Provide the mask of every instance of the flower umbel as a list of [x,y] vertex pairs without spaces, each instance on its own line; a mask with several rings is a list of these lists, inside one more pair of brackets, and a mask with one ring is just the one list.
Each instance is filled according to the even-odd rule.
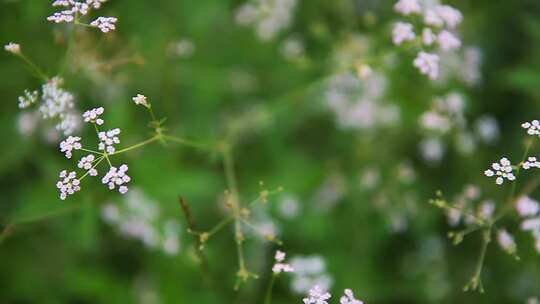
[[491,177],[496,176],[496,184],[501,185],[503,184],[505,178],[506,179],[510,181],[514,181],[516,178],[512,171],[512,167],[510,162],[507,158],[503,157],[498,163],[493,163],[491,167],[493,168],[491,169],[487,169],[484,173],[486,176]]

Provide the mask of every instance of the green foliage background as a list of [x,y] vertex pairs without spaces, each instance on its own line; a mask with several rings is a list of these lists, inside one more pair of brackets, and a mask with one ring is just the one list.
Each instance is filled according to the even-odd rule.
[[[387,23],[397,17],[391,10],[394,1],[300,0],[290,32],[299,34],[305,39],[307,58],[301,63],[289,63],[279,53],[279,40],[265,43],[258,40],[251,29],[235,25],[233,13],[243,1],[223,0],[201,0],[125,1],[109,1],[100,12],[120,18],[117,33],[105,35],[87,29],[78,32],[74,58],[65,74],[66,88],[75,93],[80,109],[105,106],[107,125],[121,127],[123,143],[135,143],[147,138],[146,113],[132,104],[131,97],[141,92],[150,97],[159,116],[165,116],[172,133],[205,142],[221,139],[228,125],[237,124],[242,128],[241,140],[234,150],[240,191],[244,200],[257,195],[260,181],[272,188],[280,186],[300,197],[303,212],[295,220],[278,219],[285,250],[290,254],[322,254],[335,281],[333,292],[337,295],[348,286],[366,303],[523,303],[529,296],[540,296],[540,258],[528,236],[517,235],[521,261],[514,261],[495,246],[490,247],[483,277],[486,294],[462,293],[462,288],[472,273],[479,249],[480,235],[473,235],[456,248],[444,237],[448,228],[441,212],[427,203],[437,189],[449,194],[459,191],[465,183],[477,183],[493,196],[502,200],[506,192],[481,175],[487,165],[502,155],[520,155],[523,133],[518,124],[538,117],[540,90],[540,1],[455,0],[449,3],[460,9],[465,17],[461,36],[483,49],[483,83],[468,92],[472,119],[487,111],[498,118],[502,133],[498,146],[483,148],[468,158],[449,150],[441,166],[427,166],[418,157],[417,117],[426,109],[434,92],[424,89],[428,81],[415,72],[406,57],[391,76],[390,95],[403,111],[400,128],[371,133],[337,130],[333,116],[321,105],[322,91],[321,82],[335,72],[331,51],[352,33],[367,34],[382,47],[391,47]],[[233,292],[237,263],[232,231],[222,231],[206,248],[215,286],[205,285],[195,259],[190,234],[183,233],[181,255],[171,257],[147,250],[137,241],[122,238],[99,218],[101,204],[121,199],[117,193],[109,192],[96,181],[84,185],[81,192],[64,202],[59,200],[54,185],[60,170],[72,165],[52,146],[37,138],[22,138],[16,129],[17,99],[24,89],[42,86],[17,59],[4,52],[0,53],[0,138],[0,217],[3,229],[13,223],[11,234],[0,243],[0,303],[137,303],[142,288],[136,282],[145,281],[155,288],[162,303],[262,303],[275,247],[253,238],[247,242],[247,264],[262,276]],[[217,202],[226,187],[220,157],[172,144],[166,147],[155,145],[121,156],[129,165],[133,183],[159,202],[167,215],[182,217],[176,199],[179,194],[190,200],[198,225],[209,228],[224,216]],[[383,168],[383,176],[391,176],[397,160],[410,159],[419,174],[413,188],[419,193],[416,211],[405,232],[396,234],[389,227],[387,218],[373,207],[372,198],[361,191],[349,191],[335,207],[323,213],[313,206],[313,195],[327,176],[337,171],[345,177],[349,189],[357,188],[357,173],[369,164]],[[45,21],[52,12],[49,1],[27,0],[0,1],[0,43],[15,41],[51,75],[62,65],[66,47],[63,39],[66,28]],[[196,43],[196,52],[188,60],[166,55],[169,42],[187,37]],[[300,303],[302,298],[289,292],[287,276],[280,277],[274,290],[274,303]],[[253,89],[237,92],[230,83],[237,71],[248,71],[257,81]],[[110,62],[135,59],[110,69],[93,69],[95,61]],[[385,189],[398,206],[403,189]],[[376,17],[373,24],[366,22],[367,15]],[[84,130],[84,137],[92,138],[91,130]],[[517,227],[517,221],[508,220],[509,227]]]

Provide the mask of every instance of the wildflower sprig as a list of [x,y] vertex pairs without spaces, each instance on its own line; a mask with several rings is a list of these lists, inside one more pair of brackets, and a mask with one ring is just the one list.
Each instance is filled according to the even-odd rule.
[[[525,200],[528,194],[535,190],[540,184],[540,176],[532,180],[524,186],[520,193],[517,192],[517,183],[523,170],[527,170],[540,167],[536,157],[528,155],[535,142],[529,138],[525,140],[525,148],[521,160],[516,165],[512,165],[509,159],[504,157],[498,162],[492,164],[491,168],[487,169],[484,173],[487,177],[496,177],[496,185],[502,185],[505,179],[512,182],[509,192],[504,204],[494,213],[494,207],[490,207],[489,217],[481,216],[477,214],[471,213],[470,208],[464,203],[451,204],[443,198],[441,192],[437,192],[437,198],[430,201],[435,206],[447,211],[457,211],[457,214],[462,215],[469,219],[469,226],[463,230],[451,231],[447,234],[456,245],[462,242],[465,236],[471,233],[481,231],[482,240],[480,251],[475,269],[471,278],[464,288],[465,292],[470,290],[484,292],[481,276],[487,251],[489,245],[495,236],[497,242],[502,249],[517,260],[520,259],[517,253],[517,246],[513,237],[504,227],[498,227],[499,222],[515,207],[519,214],[526,217],[538,212],[538,208],[537,203]],[[533,122],[529,123],[525,123],[521,126],[526,129],[528,134],[536,136],[536,130],[532,128],[539,123]],[[533,231],[533,236],[537,235]]]

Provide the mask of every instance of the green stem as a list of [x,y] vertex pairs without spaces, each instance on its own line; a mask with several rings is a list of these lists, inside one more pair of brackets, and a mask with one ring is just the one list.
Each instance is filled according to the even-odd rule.
[[271,304],[272,300],[272,293],[273,287],[275,280],[276,276],[273,272],[272,275],[268,284],[266,291],[265,297],[264,304]]
[[18,55],[23,61],[32,71],[32,72],[36,74],[34,75],[42,79],[46,82],[48,82],[50,78],[36,65],[25,55],[21,52]]
[[173,136],[167,135],[162,135],[162,137],[164,140],[174,142],[187,146],[200,149],[209,149],[211,148],[207,145],[195,142],[181,138]]
[[136,149],[151,143],[160,139],[162,137],[158,135],[157,135],[137,144],[133,145],[128,147],[114,152],[115,153],[107,154],[110,155],[110,156],[119,154],[130,151],[134,149]]

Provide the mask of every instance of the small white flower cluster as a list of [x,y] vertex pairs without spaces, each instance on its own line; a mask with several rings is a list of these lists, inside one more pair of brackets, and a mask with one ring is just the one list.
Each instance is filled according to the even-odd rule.
[[37,90],[32,91],[26,90],[25,90],[23,96],[18,97],[19,103],[19,108],[21,109],[25,109],[36,103],[38,99],[39,94]]
[[118,135],[122,132],[119,128],[115,128],[107,131],[102,131],[98,133],[98,137],[100,141],[98,145],[98,149],[101,151],[104,151],[109,154],[113,154],[116,150],[114,146],[115,144],[119,144],[120,142]]
[[137,94],[136,96],[132,98],[132,99],[136,105],[141,105],[147,108],[150,108],[150,104],[148,102],[147,97],[141,94]]
[[56,186],[60,191],[60,197],[61,201],[66,199],[68,195],[71,195],[78,191],[80,191],[80,180],[76,178],[76,172],[69,172],[69,173],[65,170],[64,170],[60,172],[59,176],[61,179],[57,182]]
[[103,33],[107,33],[108,32],[113,31],[116,29],[116,25],[115,25],[118,20],[116,17],[98,17],[97,19],[93,20],[90,24],[91,26],[99,28]]
[[251,25],[255,27],[255,31],[261,40],[266,41],[271,40],[277,36],[280,32],[288,27],[291,23],[293,18],[294,10],[297,4],[297,0],[250,0],[237,9],[235,15],[235,20],[237,24],[245,26]]
[[296,60],[300,58],[304,55],[305,51],[305,49],[304,42],[300,38],[295,36],[291,36],[291,37],[286,38],[281,45],[280,50],[280,51],[284,58],[290,61],[292,61]]
[[[303,301],[304,304],[328,304],[328,300],[331,298],[331,294],[324,289],[317,285],[310,289],[308,297],[304,298]],[[344,294],[340,299],[340,304],[363,304],[363,302],[355,298],[353,293],[351,289],[345,289]]]
[[118,186],[119,193],[124,194],[128,192],[128,188],[125,184],[130,182],[131,178],[125,173],[128,171],[128,166],[125,164],[123,164],[118,168],[111,166],[109,170],[106,174],[102,179],[102,184],[107,184],[110,190],[114,190]]
[[480,116],[470,127],[466,118],[465,105],[465,100],[463,96],[456,92],[450,92],[445,96],[435,98],[430,109],[422,114],[419,119],[419,127],[426,137],[420,144],[419,148],[424,159],[429,163],[436,164],[443,158],[445,150],[444,138],[451,139],[456,150],[463,155],[471,155],[480,143],[490,144],[497,140],[499,135],[499,131],[496,119],[488,115]]
[[493,163],[490,169],[485,170],[484,174],[488,177],[492,177],[496,176],[496,184],[502,185],[505,179],[513,182],[516,178],[513,173],[513,169],[511,163],[506,157],[502,157],[499,162]]
[[495,212],[495,202],[491,199],[481,199],[481,192],[479,187],[468,183],[459,194],[453,200],[454,204],[452,208],[447,209],[447,216],[449,225],[453,227],[459,225],[463,218],[464,225],[479,224],[475,221],[479,220],[488,221],[492,219]]
[[291,265],[287,263],[283,263],[285,259],[286,255],[285,252],[283,252],[279,250],[277,250],[275,254],[275,261],[276,261],[272,268],[272,272],[275,274],[278,274],[282,272],[292,272],[295,270],[294,269]]
[[[421,35],[419,44],[426,48],[433,48],[435,43],[443,51],[448,51],[455,50],[461,47],[461,41],[453,31],[461,22],[463,18],[462,14],[456,9],[447,5],[434,5],[427,3],[421,3],[417,0],[399,0],[394,6],[394,10],[400,14],[406,16],[418,14],[423,16],[424,27],[421,31]],[[440,58],[438,54],[427,51],[420,50],[412,64],[422,73],[426,75],[432,80],[438,79],[439,74],[439,66]],[[406,22],[396,22],[393,27],[392,34],[392,40],[395,45],[401,45],[405,42],[409,41],[413,41],[417,38],[413,24]]]
[[326,290],[330,289],[333,283],[332,277],[327,273],[325,260],[321,256],[315,255],[310,256],[295,256],[290,260],[290,264],[294,271],[292,274],[291,289],[298,294],[306,294],[312,286],[317,285]]
[[[125,163],[118,168],[112,165],[109,159],[110,155],[116,152],[114,145],[120,142],[119,138],[116,136],[120,134],[120,129],[116,128],[108,131],[102,131],[96,130],[99,139],[98,150],[103,151],[103,153],[91,150],[85,149],[82,146],[80,137],[70,136],[60,143],[60,150],[68,159],[72,157],[73,150],[83,150],[91,153],[81,158],[77,163],[77,167],[86,171],[80,180],[87,176],[98,176],[98,171],[96,168],[105,158],[109,164],[109,170],[101,179],[102,183],[107,185],[110,190],[118,189],[121,194],[127,193],[129,189],[127,185],[132,179],[127,175],[128,167]],[[104,120],[100,117],[104,112],[104,108],[100,107],[84,112],[83,117],[85,121],[95,124],[96,128],[98,124],[103,124]],[[66,195],[62,195],[65,191],[61,191],[61,196],[64,200]]]
[[72,156],[72,151],[75,150],[79,150],[82,148],[82,144],[80,142],[81,138],[79,137],[70,136],[60,143],[60,151],[65,154],[66,158],[70,159]]
[[96,159],[93,153],[83,157],[79,160],[77,167],[86,170],[90,176],[96,176],[98,175],[98,171],[93,166],[93,164]]
[[512,255],[516,254],[517,248],[517,246],[514,238],[506,229],[502,228],[497,231],[497,241],[500,247],[506,252],[511,255]]
[[521,196],[516,202],[515,206],[518,214],[522,217],[521,230],[530,232],[533,237],[535,241],[535,248],[538,253],[540,253],[540,218],[539,214],[540,210],[540,203],[537,201],[527,196]]
[[196,49],[196,45],[193,41],[189,39],[184,38],[179,40],[171,42],[168,47],[168,51],[170,55],[179,57],[180,58],[188,58],[190,57],[195,53]]
[[528,157],[526,161],[523,162],[522,167],[523,169],[527,170],[531,168],[540,168],[540,161],[538,161],[536,157]]
[[[41,97],[38,91],[33,91],[25,90],[24,95],[19,97],[19,108],[24,109],[29,108],[40,101],[39,108],[35,111],[40,113],[41,117],[45,120],[53,120],[55,123],[55,129],[62,132],[67,136],[79,129],[80,125],[80,118],[75,107],[74,101],[74,97],[70,92],[66,91],[62,88],[63,80],[58,77],[54,77],[42,86]],[[31,123],[35,127],[37,126],[36,115],[32,115],[25,117],[28,118],[32,117],[35,120]]]
[[[77,22],[77,18],[87,15],[92,9],[99,9],[103,3],[108,0],[55,0],[52,5],[54,7],[62,7],[61,11],[55,13],[47,18],[47,20],[56,23],[70,23]],[[117,18],[113,17],[99,17],[91,22],[90,26],[98,28],[105,33],[115,29],[115,23],[117,22]]]
[[361,80],[351,73],[338,74],[329,80],[325,93],[325,101],[327,105],[334,114],[339,127],[345,129],[372,130],[380,128],[395,126],[400,120],[401,113],[399,107],[394,104],[384,102],[384,97],[387,85],[387,79],[381,74],[373,71]]
[[98,125],[102,125],[105,121],[99,117],[104,113],[104,109],[103,107],[99,107],[84,112],[82,116],[83,116],[83,118],[84,122],[88,122],[95,123]]
[[538,136],[540,137],[540,121],[538,120],[534,120],[530,122],[526,122],[521,125],[523,127],[521,128],[527,129],[527,134],[531,135]]
[[4,48],[6,51],[16,55],[21,53],[21,48],[19,44],[12,42],[10,42],[4,46]]
[[421,128],[428,131],[440,134],[447,134],[452,128],[464,127],[466,123],[464,115],[465,105],[465,101],[462,95],[456,92],[452,92],[444,97],[435,98],[432,104],[432,109],[423,113],[420,117],[419,123]]
[[132,189],[118,204],[114,203],[108,203],[103,206],[102,211],[102,217],[105,222],[115,227],[119,232],[123,236],[140,240],[147,248],[154,250],[161,250],[166,254],[172,256],[177,255],[180,250],[180,234],[181,228],[178,220],[169,218],[164,218],[157,202],[148,198],[140,189]]

